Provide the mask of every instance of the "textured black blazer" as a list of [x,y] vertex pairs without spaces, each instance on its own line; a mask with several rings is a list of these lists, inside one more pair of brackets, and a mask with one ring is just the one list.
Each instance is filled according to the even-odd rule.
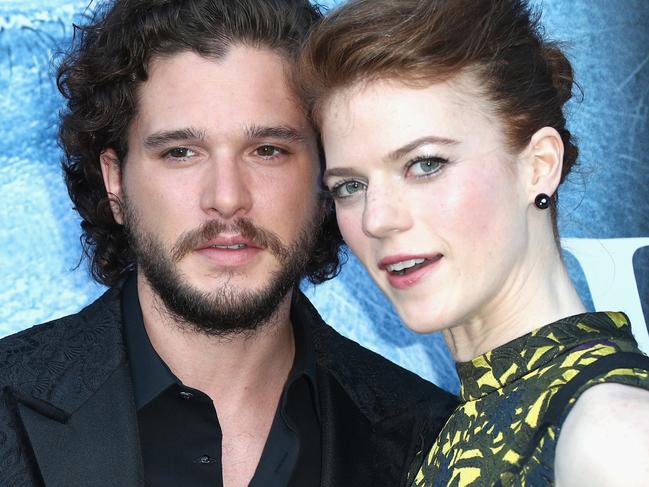
[[[137,418],[122,328],[120,289],[110,290],[79,313],[28,329],[0,340],[0,486],[5,487],[45,486],[50,487],[127,487],[144,485],[138,434]],[[322,321],[317,312],[304,296],[299,295],[296,310],[306,326],[311,327],[316,355],[319,396],[323,427],[322,487],[396,487],[404,485],[409,463],[417,451],[431,443],[456,403],[453,396],[340,335]]]

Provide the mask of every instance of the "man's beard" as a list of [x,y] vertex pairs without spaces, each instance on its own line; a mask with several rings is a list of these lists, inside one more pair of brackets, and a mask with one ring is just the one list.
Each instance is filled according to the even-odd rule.
[[[238,219],[228,223],[217,220],[207,222],[197,229],[182,234],[170,252],[154,234],[145,232],[142,228],[135,211],[125,199],[122,205],[126,232],[131,246],[135,254],[139,271],[145,276],[155,294],[164,302],[164,312],[181,325],[208,335],[222,337],[253,332],[272,319],[282,301],[290,290],[298,284],[305,271],[315,244],[320,223],[318,218],[311,217],[292,244],[285,246],[276,234],[258,227],[246,219]],[[241,235],[256,245],[273,254],[279,262],[279,269],[269,275],[269,283],[262,289],[254,291],[239,288],[228,283],[224,272],[223,281],[215,289],[203,291],[186,282],[176,265],[182,258],[203,243],[225,232]]]

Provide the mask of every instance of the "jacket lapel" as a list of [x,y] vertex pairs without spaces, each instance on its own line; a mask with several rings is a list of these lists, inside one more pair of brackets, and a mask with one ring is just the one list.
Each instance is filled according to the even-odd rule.
[[0,392],[0,399],[6,403],[6,408],[0,411],[0,424],[8,424],[15,435],[17,458],[8,465],[19,479],[34,479],[17,485],[32,485],[40,479],[47,487],[90,486],[143,486],[143,480],[136,413],[122,330],[120,295],[119,289],[113,289],[79,313],[42,325],[29,335],[17,336],[6,353],[8,357],[21,357],[19,367],[7,367],[7,384]]
[[402,369],[340,335],[324,323],[317,312],[302,294],[297,294],[295,305],[301,309],[301,315],[295,314],[311,330],[317,356],[318,386],[322,426],[323,451],[321,487],[397,487],[406,485],[413,458],[437,433],[456,404],[454,397],[413,374]]
[[75,485],[90,485],[97,487],[121,485],[128,486],[143,486],[137,431],[137,420],[131,392],[130,380],[126,366],[118,368],[96,392],[74,412],[70,414],[43,401],[16,397],[18,411],[43,480],[47,487],[61,487]]
[[383,487],[398,487],[406,484],[411,460],[422,447],[423,438],[429,427],[425,422],[411,414],[403,414],[371,421],[333,376],[321,374],[319,382],[323,428],[323,442],[322,487],[353,487],[362,486]]
[[375,477],[370,459],[372,447],[372,426],[366,417],[337,381],[329,374],[319,374],[318,383],[323,428],[322,435],[322,487],[334,487],[372,485],[378,485],[367,481]]

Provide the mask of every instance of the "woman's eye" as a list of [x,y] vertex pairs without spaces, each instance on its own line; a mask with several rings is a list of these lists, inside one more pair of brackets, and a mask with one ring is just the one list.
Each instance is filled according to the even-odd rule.
[[259,147],[255,150],[255,154],[260,157],[265,158],[271,158],[276,156],[285,152],[285,151],[275,146],[269,145],[264,145]]
[[190,158],[196,155],[196,152],[188,148],[182,147],[173,148],[166,152],[165,156],[175,159],[185,159]]
[[348,182],[343,182],[335,186],[331,191],[332,197],[339,199],[348,197],[352,196],[356,193],[365,189],[365,184],[358,181],[346,181]]
[[408,174],[415,177],[422,176],[430,175],[438,172],[447,161],[444,159],[436,157],[432,157],[430,158],[424,158],[413,161],[410,165],[407,170]]

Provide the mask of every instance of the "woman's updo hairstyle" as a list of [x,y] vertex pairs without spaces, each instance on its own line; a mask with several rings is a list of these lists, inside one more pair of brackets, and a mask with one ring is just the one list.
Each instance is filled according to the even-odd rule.
[[[571,64],[556,43],[545,40],[539,23],[540,13],[532,9],[526,0],[350,0],[326,16],[313,32],[303,50],[298,71],[298,88],[315,124],[319,125],[322,107],[335,92],[359,83],[390,79],[419,86],[447,80],[462,71],[472,70],[483,84],[485,96],[492,101],[505,129],[510,149],[517,152],[526,147],[535,132],[546,125],[559,131],[565,147],[561,182],[576,163],[578,150],[566,126],[564,104],[572,97],[574,82]],[[551,206],[556,227],[556,193]]]

